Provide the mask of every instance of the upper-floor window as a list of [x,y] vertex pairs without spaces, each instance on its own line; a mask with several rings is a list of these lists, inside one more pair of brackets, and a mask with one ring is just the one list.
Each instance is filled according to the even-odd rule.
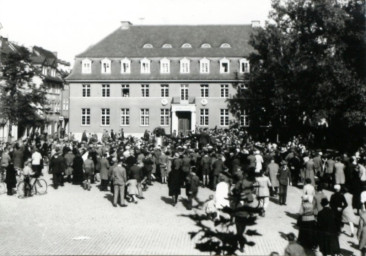
[[182,84],[181,87],[181,100],[188,100],[189,97],[188,92],[188,84]]
[[153,45],[149,43],[145,44],[144,43],[143,48],[153,48]]
[[209,85],[207,84],[202,84],[201,87],[201,96],[202,98],[206,98],[209,97]]
[[164,74],[166,74],[170,73],[170,62],[167,58],[163,58],[160,63],[160,72]]
[[82,97],[90,97],[90,84],[83,84],[82,87]]
[[230,63],[228,59],[224,58],[225,59],[220,60],[220,73],[229,73],[230,71]]
[[228,109],[220,109],[220,125],[223,126],[228,126],[229,124],[229,113]]
[[82,61],[82,73],[85,74],[90,74],[91,72],[91,63],[92,63],[90,59],[85,59],[83,60]]
[[247,110],[243,110],[242,112],[241,110],[239,122],[240,126],[245,126],[245,127],[249,126],[249,117],[246,111]]
[[147,84],[142,84],[141,87],[142,97],[149,97],[149,85]]
[[102,97],[110,97],[110,85],[108,84],[102,84]]
[[190,61],[186,58],[185,58],[181,60],[180,63],[180,73],[189,73],[190,71]]
[[81,121],[81,125],[90,125],[90,108],[82,108]]
[[231,45],[227,43],[222,43],[220,46],[220,48],[231,48]]
[[110,125],[110,109],[108,108],[102,108],[101,123],[102,126],[105,126]]
[[248,73],[250,72],[250,68],[249,61],[246,59],[241,59],[240,62],[240,73]]
[[122,84],[121,87],[121,93],[122,97],[130,97],[130,89],[129,84]]
[[169,118],[170,116],[169,109],[161,109],[160,120],[160,125],[163,126],[168,126],[169,124]]
[[121,73],[124,74],[130,74],[131,72],[131,61],[129,59],[125,58],[122,60],[121,61]]
[[140,125],[143,126],[148,126],[149,124],[149,109],[147,108],[142,108],[144,109],[140,109]]
[[110,74],[111,72],[111,60],[107,59],[103,59],[101,62],[101,73],[104,74]]
[[63,110],[66,111],[69,109],[69,103],[68,99],[63,99]]
[[149,74],[150,72],[150,60],[149,60],[145,58],[141,60],[141,73],[145,74]]
[[200,61],[200,73],[209,73],[210,71],[210,61],[206,58],[202,59]]
[[222,84],[221,87],[221,98],[225,98],[229,97],[229,88],[228,84]]
[[161,87],[161,97],[166,98],[164,97],[169,97],[169,86],[166,84],[162,84]]
[[182,48],[192,48],[192,45],[188,43],[184,43],[182,46]]
[[124,126],[130,125],[130,109],[128,108],[122,108],[121,111],[121,125]]
[[172,48],[172,45],[170,44],[165,44],[161,47],[164,48]]
[[211,45],[207,43],[205,43],[201,45],[201,48],[211,48]]

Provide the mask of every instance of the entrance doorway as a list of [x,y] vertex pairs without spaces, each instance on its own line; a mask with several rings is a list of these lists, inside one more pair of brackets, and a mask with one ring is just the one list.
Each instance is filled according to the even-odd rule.
[[187,135],[188,133],[191,129],[191,112],[185,111],[179,111],[181,112],[176,112],[176,114],[178,118],[178,134],[180,134]]

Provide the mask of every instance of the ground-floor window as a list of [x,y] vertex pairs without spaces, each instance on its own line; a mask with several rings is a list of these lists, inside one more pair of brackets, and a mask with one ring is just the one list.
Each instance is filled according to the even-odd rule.
[[228,109],[220,109],[220,125],[223,126],[228,126],[229,124],[229,114]]
[[209,124],[209,109],[200,109],[200,125],[203,126],[208,126]]
[[240,115],[240,126],[249,126],[249,116],[248,116],[246,111],[244,110],[243,110]]
[[90,108],[82,108],[82,125],[90,125]]
[[126,108],[122,108],[121,111],[121,125],[124,126],[130,125],[130,109]]
[[142,110],[141,108],[140,115],[140,125],[143,126],[148,126],[149,124],[149,109],[145,108],[143,108]]
[[169,124],[169,109],[161,109],[160,121],[160,125],[164,126],[168,126]]
[[102,108],[102,125],[110,125],[110,109],[108,108]]

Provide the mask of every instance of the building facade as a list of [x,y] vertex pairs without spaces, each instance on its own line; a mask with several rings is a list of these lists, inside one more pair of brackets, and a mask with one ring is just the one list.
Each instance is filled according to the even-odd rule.
[[229,111],[227,102],[236,92],[236,85],[245,88],[240,82],[250,71],[249,55],[253,49],[248,44],[250,34],[253,29],[252,25],[153,26],[145,25],[134,25],[123,21],[121,27],[105,38],[76,57],[72,72],[66,79],[69,85],[70,101],[69,129],[78,139],[84,130],[93,133],[102,134],[103,130],[119,131],[123,128],[125,134],[140,135],[146,130],[152,130],[157,127],[163,127],[168,134],[193,131],[199,128],[228,128],[232,122],[238,121],[243,125],[247,125],[245,112],[234,115]]

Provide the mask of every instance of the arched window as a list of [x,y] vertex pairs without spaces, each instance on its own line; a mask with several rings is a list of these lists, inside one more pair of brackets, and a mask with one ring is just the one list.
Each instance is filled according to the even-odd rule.
[[164,48],[172,48],[172,45],[170,44],[165,44],[161,47]]
[[207,43],[205,43],[201,45],[201,48],[211,48],[211,45]]
[[145,44],[144,43],[143,48],[153,48],[153,45],[149,43]]
[[192,48],[192,45],[188,43],[184,43],[182,46],[182,48]]
[[106,58],[102,60],[101,63],[101,73],[104,74],[110,74],[111,72],[111,60],[110,60]]
[[230,61],[228,59],[224,58],[220,60],[220,73],[229,73],[230,71]]
[[141,60],[141,73],[145,74],[149,74],[150,72],[150,60],[149,60],[145,58]]
[[170,72],[170,62],[167,58],[163,58],[160,62],[160,73],[165,74],[169,74]]
[[131,72],[131,61],[129,59],[125,58],[121,60],[121,74],[130,74]]
[[250,71],[250,65],[248,60],[244,58],[240,60],[240,73],[249,73]]
[[180,62],[180,73],[190,73],[190,60],[186,59],[188,58],[183,58]]
[[231,45],[227,43],[222,43],[224,44],[221,44],[220,48],[231,48]]
[[200,60],[200,73],[209,73],[210,71],[210,61],[206,58],[204,58]]
[[82,73],[85,74],[91,74],[91,65],[92,61],[89,59],[86,59],[82,60]]

